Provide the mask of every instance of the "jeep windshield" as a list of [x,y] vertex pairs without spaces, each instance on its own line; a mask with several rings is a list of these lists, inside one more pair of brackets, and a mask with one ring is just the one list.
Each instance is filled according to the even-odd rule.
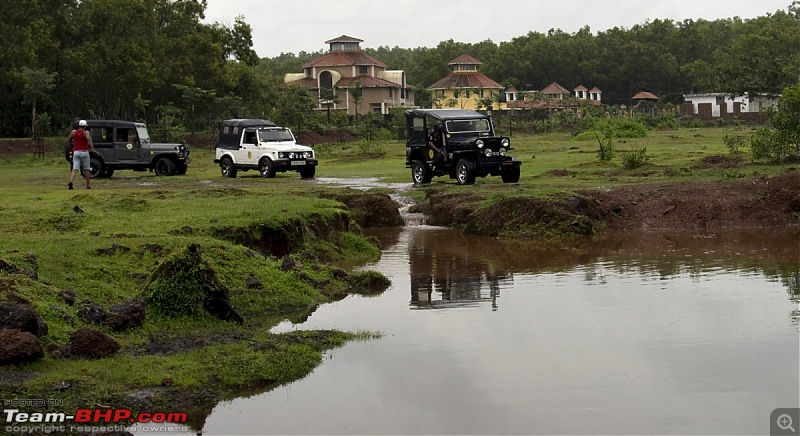
[[141,144],[147,144],[151,141],[150,140],[149,134],[147,128],[143,125],[136,125],[136,130]]
[[448,133],[483,133],[483,134],[491,132],[491,127],[488,119],[471,119],[467,120],[449,120],[445,122],[446,128]]
[[290,131],[286,129],[259,129],[258,132],[258,137],[260,142],[272,142],[293,141],[294,139]]

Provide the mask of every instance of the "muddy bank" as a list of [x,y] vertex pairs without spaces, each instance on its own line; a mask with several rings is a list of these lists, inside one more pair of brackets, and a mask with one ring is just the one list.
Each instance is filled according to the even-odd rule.
[[487,199],[478,194],[459,195],[442,188],[430,188],[427,193],[427,203],[419,205],[413,210],[428,214],[429,224],[457,228],[469,233],[508,238],[557,238],[626,230],[649,229],[712,229],[746,227],[800,226],[800,171],[789,171],[779,176],[737,180],[728,182],[707,182],[701,181],[624,186],[603,190],[582,190],[571,194],[543,197],[507,197],[486,205]]

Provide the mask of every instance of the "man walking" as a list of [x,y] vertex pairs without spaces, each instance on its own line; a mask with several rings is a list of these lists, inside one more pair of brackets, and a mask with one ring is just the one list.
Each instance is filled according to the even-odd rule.
[[91,178],[89,149],[96,153],[89,130],[87,129],[88,125],[85,120],[80,120],[78,124],[78,129],[70,131],[68,139],[73,145],[72,170],[68,186],[69,191],[73,189],[73,182],[79,170],[82,170],[86,183],[86,188],[91,190],[90,182]]

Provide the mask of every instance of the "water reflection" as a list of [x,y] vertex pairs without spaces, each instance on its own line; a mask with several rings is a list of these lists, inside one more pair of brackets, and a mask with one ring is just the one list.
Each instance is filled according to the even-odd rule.
[[[800,302],[800,232],[796,229],[762,230],[742,229],[700,234],[695,232],[661,231],[626,234],[556,243],[503,241],[461,234],[448,229],[429,227],[418,227],[410,232],[408,246],[412,308],[438,308],[468,306],[481,302],[490,302],[495,310],[501,289],[513,286],[514,273],[543,273],[566,272],[577,268],[582,271],[586,282],[605,284],[608,273],[635,274],[642,277],[666,281],[683,274],[695,279],[725,271],[741,274],[761,274],[784,285],[791,301]],[[383,247],[391,247],[399,243],[400,229],[373,229],[369,234],[378,239]]]
[[[497,300],[501,287],[513,285],[513,274],[497,271],[491,263],[486,262],[470,250],[479,248],[474,246],[466,249],[461,245],[468,242],[471,238],[460,238],[456,233],[432,230],[415,232],[411,236],[408,247],[411,297],[411,307],[418,309],[435,309],[459,307],[470,307],[482,302],[491,302],[492,310],[498,310]],[[463,239],[453,242],[453,238]]]
[[368,267],[391,277],[394,286],[378,298],[353,297],[321,307],[301,325],[284,322],[272,331],[327,328],[380,331],[384,336],[373,341],[351,343],[330,353],[330,358],[305,379],[253,397],[221,403],[207,420],[202,434],[747,434],[765,433],[772,408],[798,406],[798,279],[800,275],[800,235],[797,230],[716,232],[712,234],[653,232],[563,243],[558,246],[480,238],[445,229],[420,227],[371,232],[381,243],[384,257]]

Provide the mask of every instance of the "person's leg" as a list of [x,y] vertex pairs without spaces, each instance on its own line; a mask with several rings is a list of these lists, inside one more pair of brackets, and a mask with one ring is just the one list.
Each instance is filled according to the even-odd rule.
[[79,156],[73,153],[72,160],[72,169],[68,185],[68,189],[73,189],[73,183],[76,176],[78,172],[81,168],[81,162]]
[[91,177],[91,171],[87,169],[86,169],[84,170],[83,171],[84,177],[86,181],[86,187],[87,189],[91,189],[90,183]]

